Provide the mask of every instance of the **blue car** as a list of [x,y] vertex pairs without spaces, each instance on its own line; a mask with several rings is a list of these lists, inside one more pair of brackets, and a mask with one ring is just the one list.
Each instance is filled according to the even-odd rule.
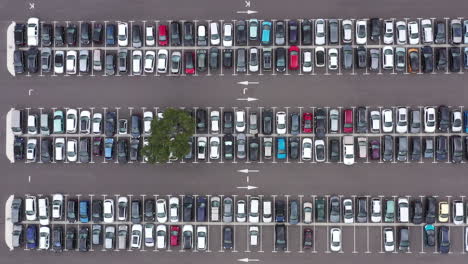
[[277,138],[277,159],[283,160],[281,159],[286,159],[287,152],[286,147],[286,142],[285,138]]
[[36,225],[30,225],[27,227],[26,234],[26,245],[27,249],[33,249],[37,248],[37,229]]
[[271,33],[272,23],[268,21],[264,21],[263,23],[262,21],[262,26],[261,43],[263,45],[270,45],[271,43],[271,38],[272,40]]
[[113,158],[113,149],[114,139],[112,138],[105,138],[104,142],[105,154],[105,159],[108,160],[112,160]]
[[115,34],[116,30],[115,29],[115,25],[113,24],[108,24],[106,28],[106,44],[109,45],[115,45],[115,38],[116,40]]
[[79,205],[79,214],[80,222],[84,223],[88,223],[89,221],[89,202],[87,201],[81,201]]
[[463,113],[464,127],[464,132],[467,133],[468,133],[468,111],[464,111]]
[[207,210],[207,198],[202,196],[198,197],[196,202],[197,210],[197,221],[200,222],[204,222],[208,220],[206,220]]

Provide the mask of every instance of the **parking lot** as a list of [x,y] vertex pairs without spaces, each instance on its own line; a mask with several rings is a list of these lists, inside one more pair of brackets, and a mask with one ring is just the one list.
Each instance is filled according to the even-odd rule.
[[[0,76],[4,92],[0,98],[1,134],[5,135],[5,115],[11,108],[49,111],[53,108],[109,109],[120,108],[119,115],[129,119],[131,106],[135,113],[141,114],[143,105],[147,109],[174,107],[223,109],[248,108],[257,110],[261,107],[299,113],[299,107],[348,107],[369,106],[369,108],[406,106],[410,107],[447,105],[453,108],[466,105],[466,74],[438,72],[434,74],[408,74],[382,70],[381,73],[362,69],[330,71],[328,67],[312,68],[315,74],[297,71],[244,73],[208,69],[194,78],[187,76],[166,78],[166,74],[145,76],[101,77],[102,73],[86,74],[64,77],[48,73],[11,76],[6,69],[6,42],[0,42],[0,60],[4,62]],[[0,160],[3,172],[0,199],[3,205],[11,194],[22,197],[26,194],[47,195],[58,192],[74,197],[78,194],[90,200],[90,193],[99,198],[131,194],[135,197],[158,195],[204,194],[246,197],[246,195],[270,197],[290,195],[290,199],[308,198],[312,194],[319,196],[336,194],[345,197],[369,195],[389,197],[438,195],[440,199],[459,199],[466,194],[467,181],[464,164],[434,163],[430,160],[406,163],[369,162],[357,161],[353,167],[336,164],[301,164],[297,161],[281,162],[239,162],[216,161],[192,163],[179,161],[169,164],[121,166],[115,163],[63,164],[12,163],[2,154]],[[410,225],[411,253],[381,253],[382,225],[350,224],[337,224],[343,231],[343,253],[328,253],[327,235],[332,225],[314,225],[315,249],[301,251],[301,231],[306,225],[287,225],[289,253],[274,252],[274,225],[261,225],[262,252],[247,245],[247,224],[233,224],[236,252],[228,251],[220,252],[222,225],[207,223],[210,252],[180,252],[178,248],[156,252],[151,249],[116,252],[110,250],[104,251],[98,246],[91,252],[85,253],[70,251],[59,254],[32,250],[14,250],[10,252],[5,243],[0,243],[0,263],[46,263],[57,262],[80,263],[84,261],[121,263],[157,261],[167,263],[216,263],[222,258],[225,262],[257,261],[267,263],[302,263],[306,260],[326,262],[392,263],[396,262],[429,263],[466,263],[466,255],[463,251],[463,227],[449,225],[452,241],[451,254],[439,254],[422,246],[422,227]],[[261,20],[290,20],[326,18],[355,19],[378,17],[385,19],[416,21],[420,18],[453,19],[465,19],[468,5],[465,1],[422,3],[397,0],[376,2],[349,1],[345,3],[334,0],[322,4],[299,0],[285,4],[259,0],[247,7],[245,2],[227,1],[216,2],[207,0],[177,3],[139,1],[133,4],[83,0],[79,6],[55,1],[44,3],[36,1],[33,9],[26,3],[8,0],[0,11],[4,21],[0,23],[3,36],[12,21],[23,22],[29,17],[37,17],[46,23],[76,23],[90,21],[97,23],[125,21],[143,25],[143,20],[165,23],[169,21],[221,21],[248,20],[255,17]],[[369,48],[382,48],[383,44],[368,42]],[[258,11],[254,14],[237,13],[248,10]],[[194,47],[189,50],[208,49],[212,47]],[[0,142],[3,152],[6,146],[3,138]],[[335,46],[341,53],[342,43]],[[463,56],[464,43],[459,48]],[[260,52],[265,47],[256,45]],[[152,48],[143,47],[142,52]],[[168,51],[177,49],[169,46]]]

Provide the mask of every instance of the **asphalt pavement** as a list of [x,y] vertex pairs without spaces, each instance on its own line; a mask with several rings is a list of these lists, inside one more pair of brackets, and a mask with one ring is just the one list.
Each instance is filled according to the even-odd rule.
[[[0,85],[2,92],[0,99],[0,149],[5,150],[5,115],[10,108],[67,107],[127,107],[131,106],[190,107],[300,106],[419,105],[466,105],[468,95],[466,84],[467,74],[405,75],[392,75],[242,76],[206,76],[175,78],[170,77],[152,78],[86,76],[80,77],[45,77],[17,78],[10,76],[6,69],[6,48],[3,40],[0,44]],[[450,164],[357,164],[351,167],[335,164],[218,164],[163,164],[159,165],[137,164],[122,166],[113,163],[44,165],[38,164],[10,164],[5,155],[0,155],[0,166],[3,171],[0,189],[0,200],[3,205],[10,194],[40,193],[47,194],[59,192],[72,194],[107,193],[162,194],[179,193],[217,194],[232,195],[259,194],[320,195],[327,194],[358,195],[362,194],[391,196],[396,195],[465,195],[468,181],[464,164],[457,166]],[[6,28],[14,19],[23,21],[32,15],[47,20],[67,20],[200,19],[292,18],[429,17],[457,17],[467,15],[461,12],[468,9],[468,1],[450,1],[423,3],[400,0],[388,1],[329,0],[323,3],[303,0],[286,2],[261,0],[251,1],[251,7],[245,7],[245,1],[139,1],[135,2],[100,0],[67,1],[18,1],[6,0],[0,4],[1,34],[6,37]],[[466,254],[441,255],[437,254],[384,254],[347,250],[341,254],[313,253],[247,252],[215,252],[209,253],[175,252],[92,252],[85,254],[74,252],[63,254],[17,250],[10,252],[4,243],[0,243],[0,263],[116,263],[218,263],[221,259],[225,263],[237,263],[242,258],[257,259],[263,263],[302,263],[309,261],[336,263],[352,262],[357,263],[466,263]],[[256,102],[241,102],[235,99],[248,96],[258,98]],[[260,170],[247,175],[236,171],[244,168]],[[258,85],[238,85],[239,81],[258,81]],[[236,14],[247,10],[259,11],[256,15]],[[236,188],[251,185],[259,188],[249,191]],[[4,210],[0,210],[0,219],[4,219]],[[35,3],[34,9],[30,9],[30,2]],[[2,226],[0,236],[5,234]]]

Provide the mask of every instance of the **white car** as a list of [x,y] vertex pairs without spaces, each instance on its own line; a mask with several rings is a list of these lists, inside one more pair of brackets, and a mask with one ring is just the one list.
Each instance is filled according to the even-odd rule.
[[464,205],[462,201],[458,200],[457,201],[453,201],[453,208],[452,213],[453,223],[456,225],[460,225],[464,223],[464,219],[465,215],[464,210]]
[[152,73],[154,72],[154,68],[156,55],[155,51],[149,50],[147,51],[146,52],[144,58],[144,69],[145,73]]
[[156,214],[157,220],[159,223],[163,223],[167,222],[167,217],[166,200],[164,199],[158,199],[156,202]]
[[398,133],[406,133],[408,129],[408,110],[404,107],[399,107],[397,111],[396,131]]
[[54,70],[55,74],[62,74],[64,73],[65,63],[65,52],[63,51],[55,51],[55,58],[62,58],[62,62],[60,63],[54,60]]
[[381,222],[382,216],[382,205],[381,200],[377,198],[373,198],[371,201],[371,222],[376,223],[377,223]]
[[259,58],[260,60],[258,49],[253,47],[254,48],[250,48],[249,53],[249,61],[248,65],[250,73],[251,72],[258,72],[259,68]]
[[257,226],[250,226],[249,229],[249,240],[250,246],[256,247],[257,245],[258,247],[259,235],[260,237],[259,231],[259,227]]
[[246,127],[245,112],[244,110],[236,110],[235,115],[235,123],[236,131],[240,133],[246,132],[245,131]]
[[313,63],[312,56],[312,52],[310,51],[304,51],[303,53],[302,70],[304,73],[308,73],[312,71]]
[[407,40],[407,27],[405,21],[397,21],[396,24],[396,34],[397,44],[406,44]]
[[34,17],[32,17],[27,20],[27,45],[30,46],[38,46],[39,44],[39,19]]
[[393,113],[391,109],[385,109],[383,110],[382,111],[382,122],[383,126],[382,127],[382,131],[385,133],[391,133],[393,130]]
[[145,32],[146,34],[145,43],[146,41],[146,46],[153,46],[155,45],[155,41],[154,28],[153,26],[146,26]]
[[436,124],[436,112],[434,107],[425,107],[424,110],[424,132],[427,133],[433,133],[435,132]]
[[329,129],[330,133],[338,133],[339,129],[339,110],[337,109],[330,109],[329,114]]
[[207,248],[207,239],[208,241],[207,227],[205,226],[197,226],[196,233],[197,242],[196,246],[197,250],[206,250]]
[[33,135],[39,134],[38,133],[38,117],[36,115],[32,114],[28,115],[28,125],[27,123],[28,129],[28,134]]
[[118,37],[117,35],[118,41],[118,45],[122,47],[128,46],[128,24],[124,22],[119,22],[118,25]]
[[54,160],[57,161],[63,161],[65,158],[65,138],[61,138],[63,137],[59,138],[55,138],[54,151]]
[[211,45],[215,45],[215,46],[220,44],[220,39],[219,26],[217,22],[212,22],[209,24],[210,32],[210,41]]
[[205,160],[206,156],[207,138],[208,137],[198,137],[197,140],[197,159],[201,160]]
[[157,249],[164,249],[166,248],[167,228],[165,225],[158,225],[156,228],[156,241]]
[[318,162],[324,162],[326,159],[326,155],[325,144],[324,140],[318,139],[320,140],[315,140],[314,144],[315,154],[315,160]]
[[217,134],[220,132],[220,112],[218,111],[211,111],[210,114],[210,121],[211,123],[210,128],[212,133]]
[[168,50],[164,49],[160,49],[158,52],[157,63],[157,69],[158,73],[166,73],[167,71],[168,61],[168,57],[169,55]]
[[25,210],[26,220],[31,221],[36,221],[37,217],[37,200],[35,196],[27,196],[25,200]]
[[48,250],[50,246],[50,228],[47,226],[41,226],[39,230],[39,247],[38,245],[39,250]]
[[331,70],[337,70],[338,68],[338,50],[335,48],[332,48],[328,49],[328,68]]
[[210,198],[210,206],[211,210],[210,214],[210,218],[212,222],[216,222],[220,221],[221,209],[221,201],[220,197],[216,196]]
[[149,111],[145,111],[143,114],[143,132],[148,135],[151,134],[151,123],[154,117],[154,116],[153,112]]
[[90,132],[91,114],[91,112],[87,110],[84,110],[80,112],[80,122],[79,127],[80,133],[85,134],[89,134]]
[[264,200],[263,203],[262,210],[263,208],[262,216],[262,220],[264,223],[268,223],[272,222],[272,202],[269,200]]
[[27,146],[26,159],[29,161],[35,161],[36,159],[37,140],[38,139],[33,138],[29,138],[27,141]]
[[343,202],[343,219],[344,223],[348,224],[354,222],[354,216],[353,203],[351,199],[344,199]]
[[233,44],[233,25],[230,23],[225,23],[223,26],[223,46],[226,47],[231,47]]
[[431,20],[427,19],[423,19],[422,21],[421,19],[421,24],[423,40],[424,43],[432,43],[433,41],[433,35],[434,35],[433,31],[432,24]]
[[66,54],[65,64],[66,66],[66,74],[76,74],[77,68],[77,51],[72,50],[68,50]]
[[407,198],[404,198],[400,197],[397,202],[398,206],[398,219],[400,223],[408,223],[409,221],[409,202]]
[[52,218],[55,220],[61,219],[62,217],[63,208],[64,204],[64,199],[62,194],[54,194],[52,197]]
[[170,222],[178,222],[179,220],[179,198],[175,197],[171,197],[169,200],[169,218]]
[[354,146],[354,137],[352,136],[343,136],[343,140],[342,138],[343,144],[343,163],[346,165],[353,165],[355,161]]
[[77,160],[77,140],[75,139],[68,139],[67,142],[66,154],[68,162],[76,162]]
[[304,138],[302,142],[302,160],[309,161],[312,159],[312,139],[310,138]]
[[357,20],[356,25],[355,34],[356,32],[356,44],[361,45],[366,44],[367,40],[367,21],[365,20]]
[[103,205],[103,214],[104,222],[106,223],[110,223],[114,222],[114,200],[112,199],[105,199]]
[[393,228],[387,227],[383,229],[383,234],[384,240],[383,238],[384,248],[385,252],[393,252],[395,249],[395,245],[394,232]]
[[351,43],[352,41],[352,21],[350,20],[343,20],[342,23],[343,33],[342,37],[342,41],[345,43]]
[[237,202],[236,219],[237,222],[246,222],[247,215],[246,208],[246,202],[243,200],[238,200]]
[[132,55],[132,73],[135,75],[141,75],[142,71],[142,68],[143,54],[141,50],[133,50]]
[[339,228],[331,228],[330,231],[330,249],[332,252],[336,252],[341,251],[342,245],[341,233],[341,229]]
[[154,226],[154,224],[148,223],[144,225],[144,242],[146,247],[154,247],[155,243]]
[[184,237],[186,236],[190,238],[190,242],[189,245],[193,247],[193,226],[191,225],[183,225],[182,229],[182,233],[181,233]]
[[391,20],[385,20],[384,23],[384,36],[383,40],[384,44],[393,44],[394,40],[394,28],[393,21]]
[[130,248],[135,249],[140,249],[141,247],[142,231],[142,225],[140,224],[134,224],[133,223],[131,232],[132,231],[130,239]]
[[76,109],[68,109],[66,112],[66,132],[69,133],[76,133],[77,131],[77,125],[78,113]]
[[39,198],[38,201],[38,213],[39,221],[41,225],[49,225],[49,205],[48,198],[46,197],[44,198]]
[[250,223],[257,223],[259,222],[260,208],[260,202],[259,198],[255,197],[253,197],[250,199],[250,203],[249,214],[248,219]]
[[118,210],[117,219],[119,221],[125,221],[127,217],[127,209],[129,205],[128,202],[128,198],[124,196],[120,196],[117,201]]
[[277,134],[286,134],[287,132],[287,126],[286,121],[287,115],[286,117],[286,112],[282,111],[276,113],[276,130]]
[[417,22],[416,21],[412,21],[408,23],[408,32],[409,44],[414,45],[419,44],[419,26]]
[[102,132],[102,127],[103,115],[100,113],[93,113],[92,122],[92,132],[95,134],[101,134]]
[[210,159],[219,159],[220,155],[220,138],[218,137],[211,137],[210,140]]
[[383,63],[382,68],[388,70],[393,69],[394,65],[394,54],[393,47],[389,46],[385,46],[382,50]]
[[381,116],[379,111],[371,111],[370,114],[371,132],[374,133],[379,133],[380,131],[380,126]]
[[462,126],[463,122],[462,117],[462,113],[459,111],[452,111],[451,118],[451,125],[452,123],[451,130],[453,132],[461,132],[462,130]]
[[309,224],[312,223],[313,217],[313,212],[312,203],[310,202],[304,202],[303,205],[303,221],[305,224]]
[[318,45],[325,45],[325,40],[326,36],[325,29],[325,20],[323,19],[316,19],[315,24],[315,44]]

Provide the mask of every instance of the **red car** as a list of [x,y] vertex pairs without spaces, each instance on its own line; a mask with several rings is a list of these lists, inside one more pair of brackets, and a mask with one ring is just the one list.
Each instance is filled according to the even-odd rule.
[[300,54],[299,49],[297,46],[291,46],[289,49],[289,69],[292,70],[298,70],[299,68],[299,58]]
[[311,249],[313,245],[313,231],[309,228],[305,228],[304,230],[303,247],[305,249]]
[[353,133],[353,113],[352,109],[348,109],[344,110],[344,114],[343,131],[345,133]]
[[302,117],[303,122],[302,127],[303,125],[303,133],[312,133],[313,131],[313,114],[311,113],[303,113],[303,119]]
[[158,30],[159,44],[161,46],[167,46],[168,44],[168,29],[167,25],[160,25]]
[[194,52],[190,51],[185,51],[184,53],[184,57],[185,73],[188,74],[192,75],[195,74],[194,54]]
[[177,246],[179,245],[180,227],[178,226],[174,226],[174,225],[170,227],[170,246]]

